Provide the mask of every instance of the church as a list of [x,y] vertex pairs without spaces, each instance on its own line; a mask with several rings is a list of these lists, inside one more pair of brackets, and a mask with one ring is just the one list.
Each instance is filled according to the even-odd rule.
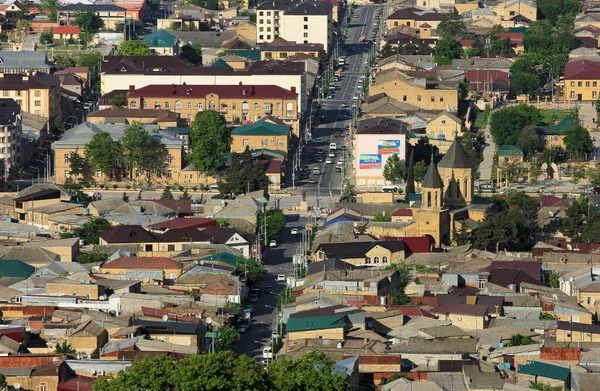
[[451,244],[452,232],[460,230],[464,223],[469,230],[476,228],[479,221],[483,220],[484,214],[490,203],[485,200],[479,199],[475,196],[474,179],[474,166],[459,142],[455,140],[437,166],[432,159],[421,185],[421,200],[414,202],[411,208],[413,212],[413,222],[406,228],[407,234],[414,236],[427,236],[431,238],[433,247]]

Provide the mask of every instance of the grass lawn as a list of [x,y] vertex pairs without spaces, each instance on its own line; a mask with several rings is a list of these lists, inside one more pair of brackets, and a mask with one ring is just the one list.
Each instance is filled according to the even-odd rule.
[[478,111],[475,121],[473,125],[475,129],[481,129],[485,128],[490,112],[488,111]]
[[540,112],[544,121],[545,122],[550,125],[552,125],[553,121],[553,119],[560,122],[562,120],[568,115],[571,113],[571,110],[542,110]]

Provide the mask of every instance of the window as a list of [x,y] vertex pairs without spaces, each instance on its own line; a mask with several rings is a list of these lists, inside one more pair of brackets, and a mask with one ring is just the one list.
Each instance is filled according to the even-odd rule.
[[210,101],[212,102],[209,102],[209,110],[213,110],[214,111],[216,107],[216,105],[214,101]]
[[444,101],[444,97],[442,96],[440,96],[439,99],[440,102],[443,102]]
[[269,16],[271,16],[271,12],[269,11],[267,11],[266,15]]
[[259,110],[259,104],[258,103],[254,103],[254,110]]
[[446,120],[441,120],[442,125],[443,124],[446,124]]
[[287,103],[286,106],[286,114],[287,116],[291,116],[292,114],[293,108],[293,104],[291,103]]
[[421,95],[417,95],[417,101],[420,102],[421,100]]
[[281,104],[279,103],[277,103],[277,110],[280,110],[281,108]]
[[280,147],[284,147],[284,141],[282,140],[278,140],[277,142],[277,146]]
[[264,12],[262,11],[260,11],[259,14],[259,16],[264,16]]
[[249,146],[250,146],[250,140],[246,139],[243,140],[243,145],[244,147]]
[[159,102],[155,102],[154,105],[154,109],[160,109],[160,105]]
[[570,98],[575,98],[575,93],[576,92],[572,91],[570,93]]
[[267,32],[271,32],[271,27],[267,27],[267,31],[266,29]]
[[304,17],[303,21],[304,19],[304,22],[308,22],[308,17]]
[[576,84],[578,84],[578,87],[582,87],[582,82],[580,81]]
[[[132,109],[136,109],[137,107],[137,103],[136,101],[132,101],[131,103],[131,107]],[[38,102],[36,100],[36,106]]]
[[387,264],[388,262],[388,258],[387,256],[383,256],[382,258],[382,262],[383,264]]
[[271,24],[271,20],[269,19],[267,19],[266,24]]
[[145,247],[145,251],[152,251],[152,244],[146,244]]
[[308,30],[308,25],[304,25],[304,30]]
[[187,107],[188,109],[192,109],[192,103],[190,102],[188,102]]
[[264,36],[263,35],[259,35],[259,40],[262,40],[260,41],[264,40]]
[[373,260],[374,262],[372,263],[377,264],[378,264],[380,260],[381,259],[377,256],[375,256]]
[[164,104],[165,109],[169,109],[170,107],[170,106],[169,102],[165,102],[165,106]]
[[304,38],[308,38],[308,33],[305,32],[304,34]]
[[259,32],[263,32],[264,30],[264,28],[263,27],[259,27]]
[[597,97],[597,93],[598,92],[594,91],[592,93],[592,98],[596,99]]
[[66,155],[65,153],[64,158],[64,162],[65,164],[69,164],[69,155]]
[[259,24],[264,24],[264,20],[263,19],[259,19]]
[[597,82],[595,81],[593,81],[592,84],[593,87],[597,87]]
[[462,317],[460,316],[458,316],[457,319],[458,321],[462,321]]
[[173,157],[170,153],[167,158],[168,164],[172,164],[173,158]]
[[371,262],[371,261],[370,257],[366,257],[365,260],[365,264],[370,264]]
[[175,105],[175,111],[177,112],[181,111],[182,107],[182,103],[178,100],[177,102],[176,100],[174,107]]
[[146,109],[147,108],[147,104],[146,101],[142,101],[141,106],[142,109]]
[[575,83],[573,80],[570,84],[571,87],[575,87]]
[[236,103],[232,103],[232,109],[235,110],[237,109],[237,104]]
[[102,177],[102,173],[101,171],[97,171],[96,174],[96,178],[100,178]]
[[585,84],[586,87],[590,87],[590,82],[588,81],[586,81]]
[[64,170],[64,178],[67,179],[70,177],[70,171],[68,170]]
[[202,103],[198,103],[198,111],[203,111],[203,105]]
[[433,139],[434,135],[434,131],[430,131],[430,137],[432,137]]
[[403,101],[406,102],[407,101],[407,97],[405,94],[403,97]]
[[515,11],[509,11],[509,15],[511,16],[515,16]]
[[433,96],[430,97],[431,102],[435,102],[435,97]]
[[172,170],[168,170],[167,173],[167,178],[171,179],[172,177]]
[[587,300],[587,304],[591,304],[592,302],[592,297],[589,297],[588,295]]
[[261,146],[265,147],[268,146],[268,139],[262,139],[261,142]]
[[39,391],[48,391],[48,383],[39,383]]
[[22,91],[18,90],[17,92],[16,90],[16,95],[19,96],[23,95],[22,94]]

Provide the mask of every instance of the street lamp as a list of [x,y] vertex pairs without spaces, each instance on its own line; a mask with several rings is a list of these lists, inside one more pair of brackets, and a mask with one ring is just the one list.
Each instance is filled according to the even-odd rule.
[[[34,166],[30,166],[30,168],[33,168],[37,170],[38,176],[38,180],[37,182],[39,185],[40,181],[40,171],[39,167]],[[32,179],[33,181],[33,177],[32,175]]]

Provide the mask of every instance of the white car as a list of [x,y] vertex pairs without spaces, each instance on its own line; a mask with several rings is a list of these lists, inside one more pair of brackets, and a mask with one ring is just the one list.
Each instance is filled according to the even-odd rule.
[[343,162],[338,160],[337,162],[337,166],[342,166],[343,164]]
[[269,247],[276,247],[277,245],[277,244],[276,240],[271,240],[269,244]]
[[292,230],[291,228],[291,234],[293,235],[297,235],[299,234],[299,230],[297,228],[293,228]]
[[332,164],[333,162],[333,160],[329,158],[328,158],[325,163],[328,164]]
[[276,281],[279,282],[285,282],[286,280],[286,276],[283,274],[279,274],[278,276],[277,274]]

